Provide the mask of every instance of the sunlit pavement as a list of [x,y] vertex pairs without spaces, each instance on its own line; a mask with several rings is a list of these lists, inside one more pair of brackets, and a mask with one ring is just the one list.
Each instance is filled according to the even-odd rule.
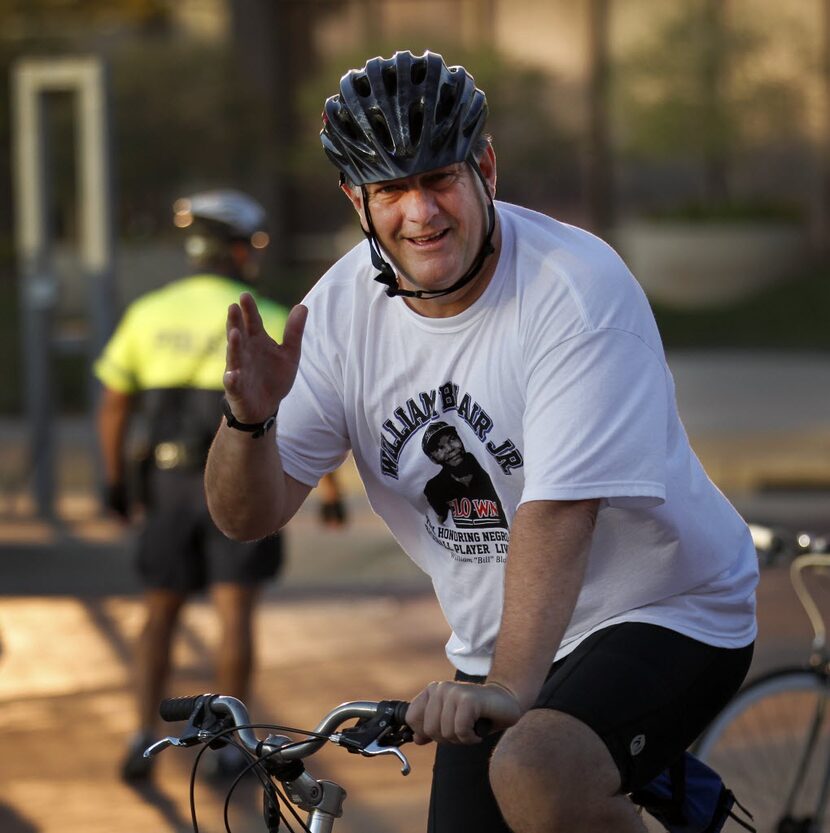
[[[17,527],[18,538],[28,531],[30,540],[18,543],[41,573],[32,575],[7,539],[3,552],[4,572],[18,591],[0,600],[0,622],[5,646],[0,665],[0,829],[5,833],[87,833],[190,830],[188,783],[192,752],[170,749],[160,756],[152,784],[137,791],[120,783],[116,769],[132,725],[129,680],[131,646],[141,624],[140,600],[128,587],[132,579],[111,568],[129,571],[129,541],[116,526],[75,519],[75,535],[85,530],[91,539],[55,535],[34,522]],[[281,585],[269,591],[257,617],[259,670],[251,705],[254,719],[311,729],[325,712],[346,699],[410,698],[425,681],[447,674],[442,648],[447,629],[422,577],[409,567],[379,527],[368,517],[356,517],[347,533],[322,531],[310,510],[292,528],[291,562]],[[309,766],[313,775],[340,781],[349,793],[341,833],[424,830],[431,750],[410,747],[414,773],[404,779],[394,759],[365,760],[336,747],[322,752]],[[217,633],[209,605],[198,599],[187,608],[176,648],[174,694],[210,691],[210,655]],[[241,832],[262,830],[259,792],[246,785],[231,802],[231,829]],[[223,789],[202,780],[197,795],[201,830],[222,830]],[[294,563],[322,547],[340,551],[363,580],[345,582],[343,569],[312,576],[321,565]],[[401,559],[402,566],[380,572],[371,564],[384,556]],[[104,593],[108,579],[119,585],[119,593]],[[365,541],[361,558],[349,552]],[[15,565],[16,578],[9,575],[9,564]]]
[[[3,709],[1,780],[3,809],[0,813],[4,833],[31,831],[174,831],[190,829],[186,789],[192,752],[170,749],[160,756],[153,788],[134,791],[120,783],[115,770],[131,725],[126,666],[120,649],[135,633],[139,613],[134,600],[112,597],[91,610],[79,602],[51,599],[16,600],[4,605],[3,626],[9,638],[0,696]],[[442,673],[440,653],[442,630],[433,602],[422,598],[380,598],[268,603],[259,617],[261,669],[251,704],[255,720],[312,728],[324,712],[343,700],[411,695],[422,682]],[[308,767],[313,774],[341,782],[350,793],[343,831],[423,830],[424,804],[430,767],[429,752],[412,748],[414,773],[404,780],[392,759],[368,760],[333,748]],[[211,690],[205,653],[213,634],[209,611],[199,603],[188,612],[175,687],[178,694]],[[233,830],[260,830],[258,797],[244,789],[232,806]],[[204,830],[221,829],[221,793],[202,783],[197,796]]]

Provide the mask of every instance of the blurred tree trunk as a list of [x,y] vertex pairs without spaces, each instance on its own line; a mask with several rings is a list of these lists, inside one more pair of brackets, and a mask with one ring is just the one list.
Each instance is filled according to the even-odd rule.
[[725,203],[729,198],[727,149],[731,138],[726,133],[731,119],[726,111],[728,106],[725,88],[729,68],[727,60],[728,38],[726,17],[728,0],[705,0],[703,12],[707,47],[704,52],[703,73],[703,115],[707,138],[704,151],[704,176],[705,200],[711,204]]
[[607,232],[613,224],[615,217],[613,161],[611,149],[608,109],[610,72],[609,43],[611,0],[589,0],[588,77],[589,112],[587,182],[587,207],[589,222],[593,230],[600,234]]
[[820,132],[818,150],[818,169],[819,173],[814,202],[813,231],[815,245],[818,252],[824,254],[830,253],[830,0],[822,0],[820,11],[822,18],[820,23],[822,32],[821,45],[821,77],[824,101],[823,122]]
[[[287,128],[292,108],[290,92],[281,96],[278,80],[286,59],[286,37],[288,5],[284,0],[230,0],[233,44],[242,79],[258,93],[264,105],[259,115],[265,126],[265,133],[273,143],[277,160],[283,158],[289,143]],[[262,198],[269,216],[269,229],[271,240],[268,268],[283,271],[287,257],[290,232],[288,226],[288,187],[283,167],[264,163],[265,170],[256,171],[254,177],[262,189],[257,193]],[[271,154],[265,154],[265,159],[271,159]]]
[[[270,247],[268,268],[281,274],[291,262],[294,234],[297,230],[292,221],[297,212],[293,211],[296,183],[291,179],[289,163],[298,123],[297,91],[317,64],[312,33],[321,15],[337,5],[330,0],[231,0],[230,5],[234,46],[242,76],[258,92],[264,106],[260,114],[272,143],[262,170],[255,176],[256,182],[266,184],[264,198],[269,215],[272,243]],[[282,300],[289,300],[281,291]]]

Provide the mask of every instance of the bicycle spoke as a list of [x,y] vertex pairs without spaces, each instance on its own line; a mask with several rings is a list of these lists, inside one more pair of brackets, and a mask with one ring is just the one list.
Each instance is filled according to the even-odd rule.
[[[818,726],[812,747],[809,742],[818,709],[822,707],[826,694],[820,678],[805,670],[765,681],[736,698],[730,718],[723,726],[714,728],[714,740],[703,738],[702,744],[710,743],[710,748],[702,750],[705,761],[720,773],[725,783],[752,813],[759,833],[830,833],[830,827],[826,822],[814,830],[807,825],[816,815],[826,763],[830,749],[830,737],[826,720]],[[786,826],[792,822],[803,826]]]

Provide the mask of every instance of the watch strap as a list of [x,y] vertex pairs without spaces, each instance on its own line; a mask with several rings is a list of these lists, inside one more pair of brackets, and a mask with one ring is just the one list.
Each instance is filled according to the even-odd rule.
[[276,423],[277,412],[276,411],[263,422],[255,423],[244,423],[238,420],[234,415],[226,398],[222,398],[222,408],[228,427],[247,433],[251,433],[253,439],[261,437],[271,429]]

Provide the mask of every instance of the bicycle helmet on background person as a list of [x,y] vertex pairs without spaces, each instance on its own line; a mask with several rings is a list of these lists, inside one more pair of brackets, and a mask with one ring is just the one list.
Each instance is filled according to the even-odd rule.
[[[387,294],[426,298],[448,294],[461,288],[479,273],[487,256],[493,252],[491,240],[495,225],[495,213],[489,188],[478,166],[477,158],[483,148],[487,106],[485,94],[475,86],[474,78],[461,66],[446,66],[442,55],[428,51],[418,57],[407,51],[398,51],[390,58],[373,58],[361,69],[350,70],[340,80],[340,92],[325,101],[321,139],[325,153],[341,174],[341,180],[362,188],[368,230],[364,230],[369,241],[373,265],[381,272],[375,279],[387,286]],[[399,289],[393,267],[383,258],[368,208],[366,184],[408,177],[459,162],[467,162],[482,183],[488,203],[488,227],[481,247],[469,270],[447,290],[411,292]]]
[[195,265],[209,267],[224,259],[230,258],[233,244],[242,243],[256,250],[265,249],[270,241],[266,228],[266,212],[259,202],[244,193],[229,188],[198,193],[178,199],[173,205],[175,226],[185,232],[184,244],[187,255]]

